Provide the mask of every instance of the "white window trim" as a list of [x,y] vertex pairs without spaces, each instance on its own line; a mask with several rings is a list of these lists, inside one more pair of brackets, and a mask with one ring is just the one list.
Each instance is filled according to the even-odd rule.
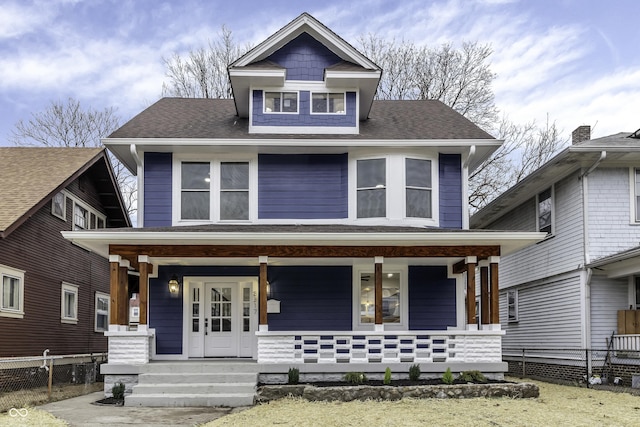
[[539,210],[540,194],[550,188],[551,212],[551,229],[548,233],[548,236],[551,236],[555,234],[555,226],[556,222],[555,217],[555,187],[556,186],[552,185],[544,189],[536,194],[535,201],[536,226],[536,231],[540,231],[540,212]]
[[[78,304],[79,294],[79,287],[70,283],[62,282],[61,289],[61,308],[60,312],[61,316],[61,323],[70,324],[78,324],[78,310],[79,302]],[[74,306],[75,317],[67,317],[65,314],[65,292],[70,292],[75,295],[74,303],[75,307]]]
[[[331,116],[342,115],[346,115],[347,104],[346,101],[346,92],[340,91],[310,91],[309,111],[311,115],[327,115]],[[341,112],[313,112],[313,94],[324,94],[328,95],[333,94],[343,94],[343,100],[344,110]]]
[[[435,152],[430,154],[406,152],[389,153],[381,151],[377,153],[349,153],[348,173],[349,187],[349,220],[353,222],[371,225],[404,225],[439,226],[439,167],[438,156]],[[376,218],[357,218],[357,160],[380,159],[386,159],[386,217]],[[431,175],[432,218],[415,218],[406,216],[406,185],[405,162],[406,158],[431,161]]]
[[[508,289],[506,293],[507,323],[519,323],[519,294],[517,289]],[[510,318],[509,313],[509,299],[510,293],[514,293],[514,300],[513,305],[515,314],[513,319]]]
[[[110,319],[110,295],[102,292],[96,291],[94,299],[94,332],[105,332],[108,328],[109,323]],[[98,314],[106,314],[107,320],[105,329],[99,329],[97,325],[98,325]],[[107,299],[107,306],[106,313],[101,313],[98,309],[98,302],[99,298]]]
[[[383,323],[383,327],[385,331],[407,330],[408,326],[408,317],[409,313],[408,306],[408,269],[407,265],[389,264],[384,263],[383,266],[383,274],[394,273],[400,274],[400,323]],[[361,274],[365,273],[370,274],[373,279],[375,268],[374,264],[359,264],[352,267],[352,299],[353,303],[352,314],[352,327],[354,331],[368,331],[375,330],[375,323],[361,323],[360,308],[361,297],[360,294]]]
[[636,173],[640,172],[640,168],[630,167],[629,170],[630,197],[630,224],[635,225],[640,225],[640,212],[637,211],[637,204],[636,200],[637,196],[640,196],[640,189],[636,185]]
[[[61,219],[66,222],[67,220],[66,203],[67,199],[67,195],[65,191],[60,191],[53,196],[51,202],[51,214],[56,217]],[[62,194],[63,198],[62,209],[62,215],[59,215],[59,214],[55,212],[54,207],[55,206],[54,201],[55,197],[59,195],[60,194]]]
[[[75,206],[77,205],[87,210],[88,214],[88,225],[87,230],[92,229],[97,229],[97,225],[98,219],[102,219],[103,223],[106,229],[106,215],[102,214],[92,207],[87,203],[75,197],[71,194],[67,194],[67,198],[71,199],[73,205],[72,212],[72,226],[75,230]],[[96,217],[96,227],[92,227],[91,220],[91,213]]]
[[[0,317],[23,318],[24,316],[24,288],[25,290],[24,281],[24,271],[16,269],[0,264]],[[19,306],[17,310],[8,308],[2,308],[3,304],[3,288],[2,288],[5,276],[18,279],[20,284]]]
[[[217,223],[248,223],[256,221],[258,214],[258,168],[257,155],[252,155],[244,157],[232,156],[223,156],[219,155],[210,157],[204,156],[196,157],[192,155],[188,156],[174,155],[172,163],[172,221],[173,225],[195,225]],[[214,178],[210,187],[210,208],[209,212],[210,216],[208,220],[194,219],[181,219],[181,166],[182,162],[209,162],[211,174]],[[220,164],[230,162],[244,162],[249,163],[249,220],[221,220],[219,203],[220,197]]]
[[[264,89],[262,92],[263,114],[277,114],[296,115],[300,115],[300,91],[296,90],[284,89],[280,89],[274,90]],[[281,100],[284,93],[296,93],[296,112],[290,112],[278,111],[280,112],[268,111],[266,109],[266,92],[277,92],[281,94]]]

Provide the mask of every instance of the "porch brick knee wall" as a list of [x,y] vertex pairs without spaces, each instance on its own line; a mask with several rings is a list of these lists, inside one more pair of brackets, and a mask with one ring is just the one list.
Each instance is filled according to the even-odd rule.
[[[501,336],[485,336],[483,337],[462,337],[455,340],[458,342],[462,341],[463,345],[461,346],[464,350],[462,356],[462,361],[467,362],[475,362],[479,363],[486,362],[502,362],[502,353]],[[458,358],[458,354],[456,354],[456,358]]]
[[585,382],[586,367],[574,365],[545,363],[525,361],[524,374],[523,373],[522,361],[508,361],[508,375],[515,376],[523,376],[529,378],[551,379],[570,382]]
[[109,364],[143,364],[148,363],[150,359],[149,348],[149,338],[145,336],[109,336],[109,351],[108,356],[109,360]]

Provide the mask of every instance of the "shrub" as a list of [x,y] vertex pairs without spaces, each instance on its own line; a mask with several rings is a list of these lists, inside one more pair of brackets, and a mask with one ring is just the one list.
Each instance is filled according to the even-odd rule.
[[124,400],[125,385],[121,382],[117,383],[115,383],[112,388],[112,392],[113,398],[120,400]]
[[354,384],[361,384],[367,381],[367,378],[365,374],[361,372],[347,372],[344,377],[345,381]]
[[442,377],[442,381],[446,384],[450,385],[453,384],[454,380],[454,378],[450,368],[447,368],[447,369],[443,375]]
[[289,368],[288,373],[288,384],[298,384],[299,380],[299,369],[297,368]]
[[410,366],[409,371],[409,379],[412,381],[418,381],[420,377],[421,373],[420,367],[419,364],[415,364]]
[[475,370],[471,371],[464,371],[459,374],[458,380],[462,382],[480,383],[484,383],[488,382],[486,378],[480,371]]
[[385,373],[383,382],[386,386],[387,385],[391,384],[391,370],[388,366],[385,371]]

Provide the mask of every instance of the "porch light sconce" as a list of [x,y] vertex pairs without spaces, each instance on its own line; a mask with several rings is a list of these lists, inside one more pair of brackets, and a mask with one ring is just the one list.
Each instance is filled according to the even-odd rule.
[[180,284],[179,284],[177,276],[174,274],[168,283],[169,291],[172,294],[178,294],[180,289]]

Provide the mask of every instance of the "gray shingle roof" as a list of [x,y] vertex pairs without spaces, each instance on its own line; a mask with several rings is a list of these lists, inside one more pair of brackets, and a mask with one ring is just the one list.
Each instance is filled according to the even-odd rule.
[[[109,138],[163,138],[250,139],[326,139],[329,135],[273,134],[248,134],[248,119],[237,118],[233,99],[162,98],[110,135]],[[398,100],[394,101],[374,101],[368,120],[360,122],[360,133],[356,135],[330,135],[331,139],[385,140],[448,139],[494,139],[491,135],[481,129],[464,117],[439,101],[429,100]]]

